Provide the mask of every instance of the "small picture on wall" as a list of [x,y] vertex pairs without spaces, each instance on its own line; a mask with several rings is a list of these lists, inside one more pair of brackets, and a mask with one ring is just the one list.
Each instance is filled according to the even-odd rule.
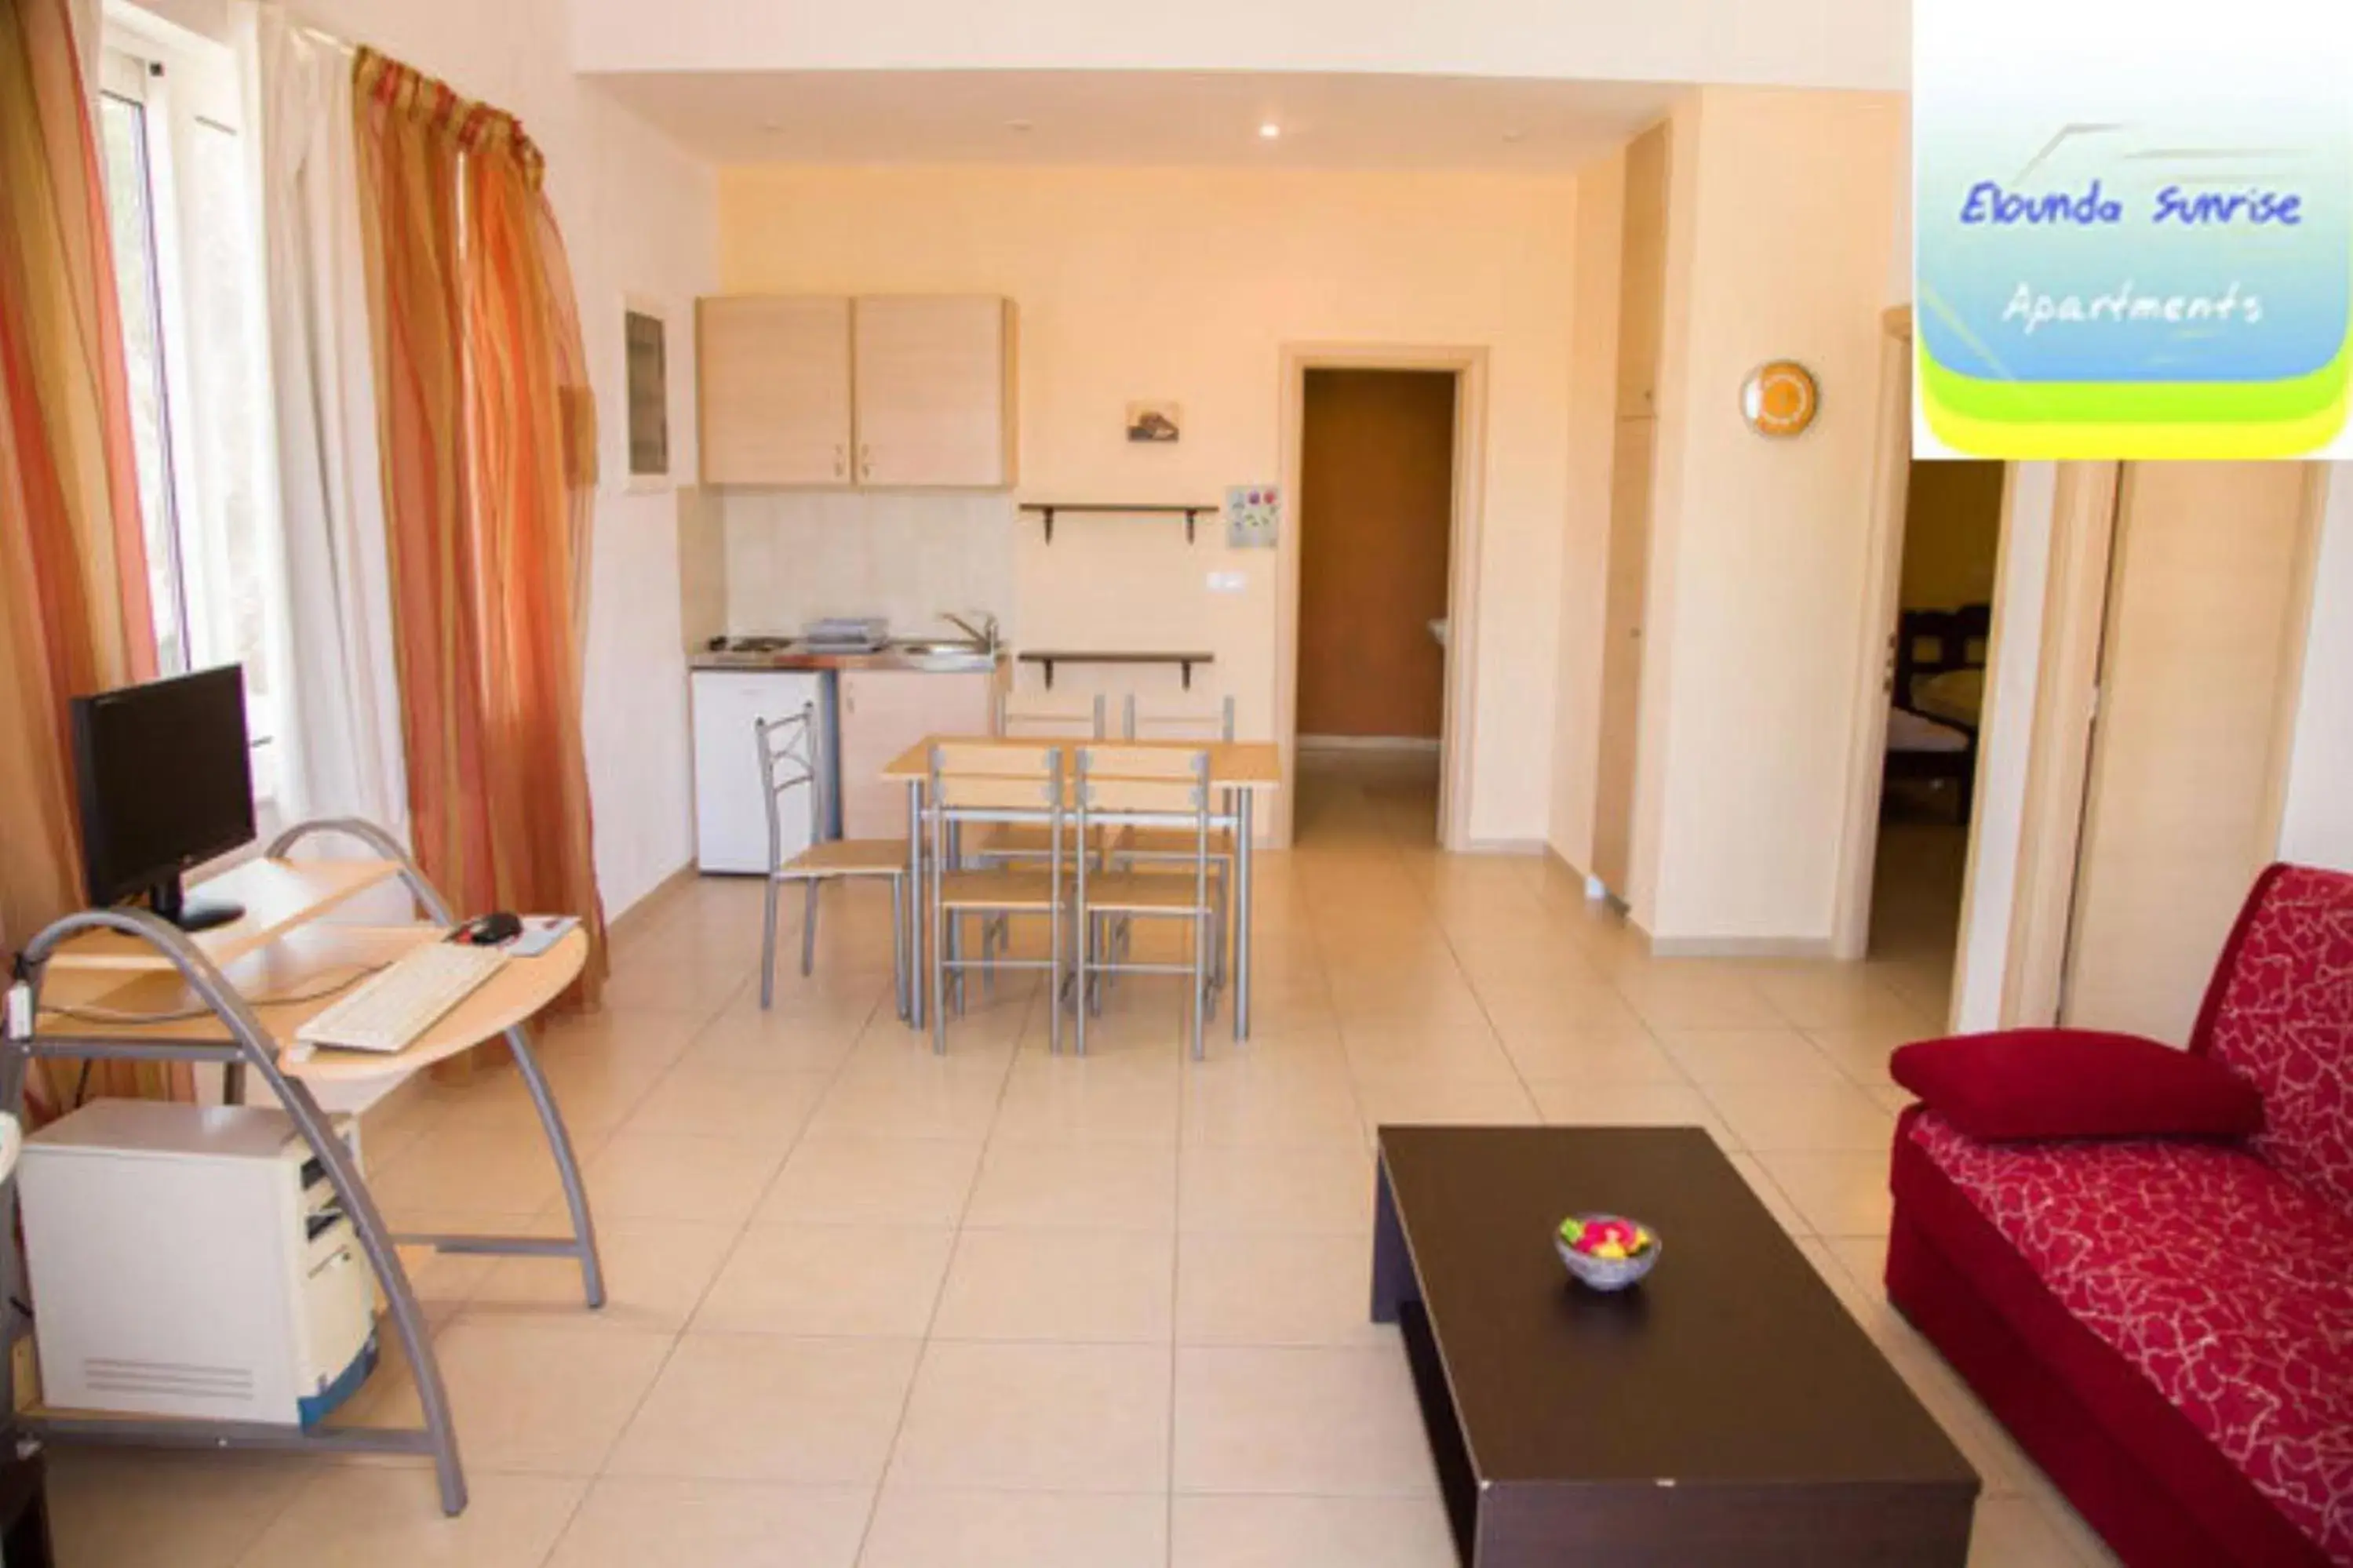
[[1127,405],[1126,429],[1128,441],[1142,443],[1175,443],[1180,439],[1182,417],[1180,405],[1172,401],[1138,401]]

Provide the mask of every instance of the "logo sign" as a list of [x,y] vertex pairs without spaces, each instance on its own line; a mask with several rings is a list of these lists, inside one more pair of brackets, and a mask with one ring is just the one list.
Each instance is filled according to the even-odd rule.
[[2223,13],[2201,0],[1918,0],[1915,7],[1915,408],[1920,455],[2046,458],[2353,457],[2347,426],[2353,262],[2353,5],[2292,0],[2237,0]]

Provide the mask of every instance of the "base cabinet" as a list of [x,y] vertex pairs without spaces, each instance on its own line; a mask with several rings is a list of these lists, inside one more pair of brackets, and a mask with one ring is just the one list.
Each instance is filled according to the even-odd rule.
[[996,677],[988,672],[941,673],[892,670],[847,670],[839,677],[840,812],[843,836],[851,838],[904,837],[908,809],[905,786],[881,780],[881,771],[901,753],[933,735],[976,736],[990,733]]

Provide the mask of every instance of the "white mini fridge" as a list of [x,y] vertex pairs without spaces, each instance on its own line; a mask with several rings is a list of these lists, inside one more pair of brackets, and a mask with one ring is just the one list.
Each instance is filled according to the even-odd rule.
[[[830,705],[820,672],[786,670],[697,669],[691,674],[698,867],[704,873],[761,874],[769,868],[767,834],[755,720],[779,721],[813,704],[819,731],[819,760],[832,757]],[[795,790],[782,799],[783,857],[796,855],[810,842],[810,804],[804,791]],[[825,800],[834,799],[831,779],[819,778]]]

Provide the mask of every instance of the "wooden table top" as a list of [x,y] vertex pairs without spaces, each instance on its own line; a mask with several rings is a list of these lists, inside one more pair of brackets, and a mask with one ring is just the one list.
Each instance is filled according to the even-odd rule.
[[[1016,744],[1056,744],[1070,748],[1089,744],[1173,751],[1206,751],[1209,756],[1211,784],[1218,788],[1271,792],[1282,787],[1281,750],[1271,742],[1210,742],[1171,740],[1110,741],[1095,742],[1075,738],[1058,738],[1050,740],[1019,740]],[[886,781],[902,783],[928,780],[931,749],[937,744],[987,744],[1003,741],[1005,737],[931,736],[900,754],[886,765],[880,775]]]
[[[1705,1132],[1697,1129],[1386,1127],[1379,1133],[1380,1157],[1464,1433],[1482,1483],[1548,1482],[1792,1485],[1891,1484],[1977,1489],[1967,1461]],[[1664,1250],[1652,1275],[1623,1293],[1598,1294],[1570,1281],[1553,1247],[1559,1220],[1588,1211],[1629,1215],[1653,1227]]]
[[[294,1039],[300,1026],[349,994],[360,979],[314,999],[256,1005],[253,1011],[280,1047],[281,1068],[290,1076],[315,1081],[363,1079],[407,1074],[495,1037],[545,1008],[578,977],[589,951],[586,933],[576,927],[542,955],[513,958],[401,1052],[379,1053],[310,1047]],[[174,970],[83,967],[51,971],[45,977],[37,1035],[93,1037],[227,1040],[229,1030],[209,1012],[194,1018],[133,1023],[91,1021],[55,1012],[56,1004],[132,1014],[167,1014],[202,1005]],[[293,930],[221,965],[225,975],[248,998],[312,992],[391,962],[419,944],[443,938],[445,929],[430,925],[365,926],[317,922]]]

